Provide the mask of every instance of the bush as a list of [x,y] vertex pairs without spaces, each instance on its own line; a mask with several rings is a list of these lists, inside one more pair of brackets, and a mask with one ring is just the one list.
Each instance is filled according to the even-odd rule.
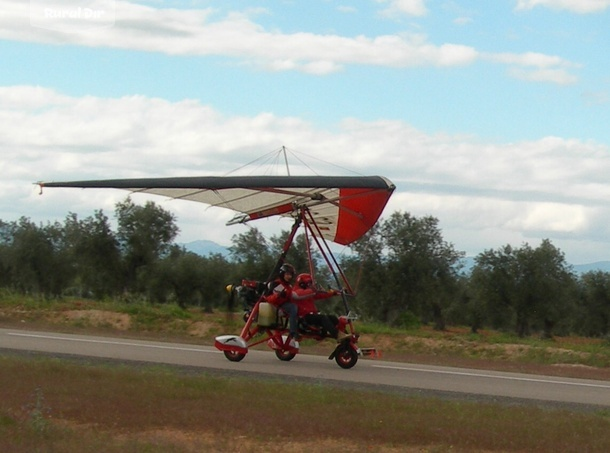
[[396,320],[396,327],[407,330],[417,329],[422,325],[418,318],[415,314],[408,310],[401,313]]

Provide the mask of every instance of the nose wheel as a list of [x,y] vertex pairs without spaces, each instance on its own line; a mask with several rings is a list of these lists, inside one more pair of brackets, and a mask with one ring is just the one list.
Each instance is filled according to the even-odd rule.
[[230,361],[235,362],[239,362],[244,359],[244,358],[246,354],[232,351],[224,351],[224,354],[226,358]]
[[282,361],[291,361],[296,355],[296,353],[291,352],[287,351],[283,351],[276,348],[275,353],[275,354],[278,359]]

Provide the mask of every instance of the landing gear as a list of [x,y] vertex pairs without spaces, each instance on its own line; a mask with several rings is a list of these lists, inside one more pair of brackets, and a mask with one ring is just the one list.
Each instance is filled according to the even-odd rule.
[[352,348],[349,342],[345,342],[336,347],[334,353],[328,358],[334,358],[336,362],[341,368],[345,369],[349,369],[356,365],[358,359],[358,355],[357,351]]
[[244,359],[246,355],[245,353],[241,353],[232,351],[223,351],[226,358],[230,361],[235,362],[239,362]]
[[279,349],[275,349],[275,354],[278,359],[282,361],[291,361],[296,355],[297,354],[289,351],[283,351]]

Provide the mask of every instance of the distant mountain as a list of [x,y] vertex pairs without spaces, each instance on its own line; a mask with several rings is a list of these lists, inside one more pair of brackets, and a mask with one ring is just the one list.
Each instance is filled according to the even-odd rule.
[[475,258],[473,257],[468,256],[463,258],[462,258],[461,262],[463,267],[460,271],[460,273],[466,275],[470,274],[471,271],[475,264]]
[[226,257],[230,254],[228,248],[209,240],[197,240],[186,243],[180,244],[182,246],[188,251],[196,254],[205,257],[211,254],[219,254]]
[[573,265],[574,271],[580,274],[592,271],[597,271],[610,272],[610,261],[599,261],[599,262],[577,265]]
[[[196,240],[191,242],[181,244],[186,250],[204,257],[213,254],[220,254],[228,258],[229,254],[228,248],[209,240]],[[601,261],[597,262],[575,265],[571,265],[577,274],[581,274],[592,271],[597,271],[610,272],[610,261]],[[463,267],[461,272],[465,274],[469,274],[475,264],[475,257],[466,257],[462,259]]]
[[[610,272],[610,261],[601,261],[597,262],[576,265],[572,265],[573,270],[577,274],[583,274],[587,272],[594,271]],[[462,259],[463,267],[461,272],[465,274],[469,274],[474,266],[475,264],[475,257],[466,257]]]

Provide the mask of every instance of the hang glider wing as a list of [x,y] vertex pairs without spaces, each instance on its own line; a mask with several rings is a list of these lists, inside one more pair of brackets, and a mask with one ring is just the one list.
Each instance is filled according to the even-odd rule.
[[340,244],[347,245],[364,235],[377,221],[395,187],[388,179],[378,176],[227,176],[223,177],[184,177],[125,179],[38,183],[41,187],[80,188],[109,188],[124,189],[136,193],[145,193],[204,203],[212,206],[230,209],[239,213],[228,224],[241,223],[256,219],[278,215],[283,216],[295,216],[303,207],[308,210],[324,238]]

